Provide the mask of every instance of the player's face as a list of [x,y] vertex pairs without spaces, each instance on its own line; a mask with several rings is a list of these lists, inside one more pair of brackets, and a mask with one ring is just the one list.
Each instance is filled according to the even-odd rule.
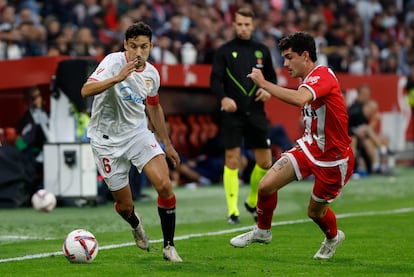
[[360,102],[365,103],[369,101],[370,99],[371,91],[369,87],[361,87],[358,93],[358,99]]
[[42,98],[40,90],[36,90],[32,92],[29,97],[30,97],[30,105],[34,108],[41,108],[42,106]]
[[238,37],[243,40],[247,40],[251,39],[253,31],[254,31],[253,19],[250,17],[246,17],[239,14],[235,14],[235,19],[233,23],[233,26],[235,29],[237,37]]
[[127,39],[129,40],[124,41],[124,47],[126,50],[126,54],[129,62],[130,61],[137,59],[137,63],[136,67],[138,70],[144,68],[145,64],[145,63],[148,59],[151,50],[153,46],[148,37],[144,36],[138,36],[138,37]]
[[281,53],[284,60],[284,65],[288,71],[291,76],[295,78],[299,77],[304,78],[305,71],[306,65],[306,54],[307,52],[302,53],[302,55],[297,54],[299,53],[293,52],[291,48],[287,49],[289,50],[285,50]]

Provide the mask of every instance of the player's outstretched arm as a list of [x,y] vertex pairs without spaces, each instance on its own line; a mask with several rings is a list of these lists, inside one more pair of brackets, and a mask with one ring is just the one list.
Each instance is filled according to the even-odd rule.
[[98,81],[89,79],[83,86],[81,90],[82,97],[86,97],[96,95],[101,93],[107,89],[111,87],[117,83],[122,81],[128,77],[135,69],[136,63],[137,65],[137,60],[133,60],[133,61],[128,62],[121,70],[117,75],[101,81]]
[[304,106],[305,104],[313,99],[312,93],[307,89],[303,87],[299,88],[299,90],[287,89],[272,83],[264,79],[262,72],[258,68],[253,68],[251,73],[246,76],[251,78],[258,86],[268,92],[275,97],[289,104],[300,107]]
[[114,85],[119,82],[116,76],[101,81],[91,80],[91,79],[86,82],[83,86],[81,90],[81,95],[84,97],[93,96],[101,93]]

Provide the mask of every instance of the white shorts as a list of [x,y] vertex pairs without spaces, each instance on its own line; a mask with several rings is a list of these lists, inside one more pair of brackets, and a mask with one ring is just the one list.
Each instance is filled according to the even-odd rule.
[[151,131],[147,130],[138,133],[129,140],[122,144],[110,145],[112,144],[98,144],[91,140],[91,145],[98,171],[104,179],[110,191],[116,191],[123,188],[129,184],[129,171],[132,163],[138,170],[141,173],[144,167],[150,160],[156,156],[164,153],[160,145]]

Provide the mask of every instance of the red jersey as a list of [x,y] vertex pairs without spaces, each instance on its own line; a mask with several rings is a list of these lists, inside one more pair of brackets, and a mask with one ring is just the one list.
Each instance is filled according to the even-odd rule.
[[311,161],[319,166],[326,167],[335,166],[343,162],[348,156],[351,139],[348,134],[348,115],[344,100],[341,91],[340,85],[333,71],[327,67],[319,65],[312,71],[307,76],[299,87],[305,87],[310,90],[313,95],[313,100],[304,105],[302,112],[305,130],[302,137],[296,141]]

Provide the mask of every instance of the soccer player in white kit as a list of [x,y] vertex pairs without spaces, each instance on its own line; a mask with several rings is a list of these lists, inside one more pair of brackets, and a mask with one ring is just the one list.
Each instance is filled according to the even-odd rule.
[[264,89],[282,101],[302,108],[304,125],[305,126],[303,136],[297,140],[298,146],[284,153],[260,181],[257,206],[258,222],[257,226],[251,231],[232,238],[230,242],[234,247],[244,247],[254,242],[268,243],[272,240],[271,226],[273,213],[277,205],[278,191],[286,185],[296,180],[306,179],[309,175],[314,175],[315,179],[307,211],[309,217],[319,226],[325,237],[319,250],[315,253],[314,258],[319,259],[328,259],[333,256],[337,248],[345,238],[344,232],[338,229],[335,215],[329,205],[340,193],[352,174],[354,165],[354,155],[350,146],[351,140],[348,134],[348,117],[339,82],[334,74],[328,67],[317,64],[316,47],[312,36],[303,32],[299,32],[287,36],[281,40],[279,47],[284,60],[284,65],[292,77],[301,78],[302,82],[297,90],[284,88],[265,80],[260,70],[254,68],[247,77],[251,78],[259,87]]
[[[170,141],[165,123],[164,113],[159,101],[158,90],[160,86],[160,77],[156,68],[147,62],[152,46],[152,29],[144,23],[140,22],[132,25],[126,30],[123,44],[125,51],[108,54],[100,63],[82,87],[81,93],[83,97],[94,96],[90,122],[87,131],[97,167],[109,188],[115,201],[115,210],[132,226],[132,232],[137,246],[142,249],[149,250],[149,239],[144,230],[142,221],[135,209],[128,178],[128,174],[131,163],[146,175],[158,194],[158,209],[164,241],[163,256],[167,261],[178,262],[182,261],[174,246],[174,238],[176,218],[176,200],[169,174],[169,169],[165,158],[165,154],[174,167],[180,163],[180,158]],[[147,115],[159,138],[165,147],[165,153],[161,148],[154,135],[148,128]]]

